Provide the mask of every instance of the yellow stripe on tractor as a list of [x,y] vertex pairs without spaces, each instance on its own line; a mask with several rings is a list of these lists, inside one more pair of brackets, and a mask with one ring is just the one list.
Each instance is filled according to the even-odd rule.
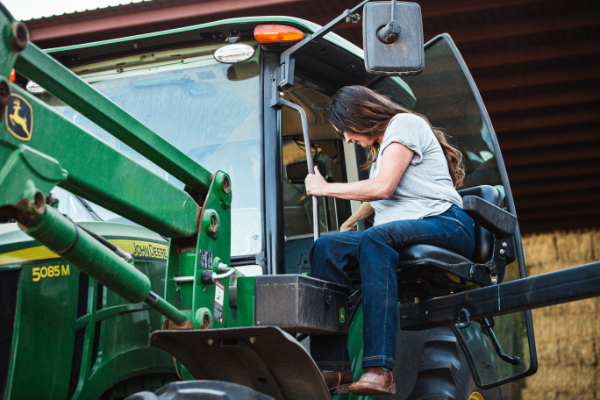
[[[165,260],[167,259],[168,246],[163,244],[146,241],[119,239],[108,240],[126,252],[130,253],[136,258],[145,258]],[[16,264],[35,261],[55,259],[62,257],[43,246],[36,246],[36,247],[19,250],[6,253],[0,255],[0,266],[12,264]]]

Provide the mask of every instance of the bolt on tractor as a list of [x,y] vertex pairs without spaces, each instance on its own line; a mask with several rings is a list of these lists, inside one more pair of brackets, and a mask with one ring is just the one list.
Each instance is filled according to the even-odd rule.
[[[368,159],[364,149],[340,140],[327,118],[334,91],[346,85],[366,85],[405,107],[427,116],[434,126],[444,128],[464,156],[466,176],[461,193],[465,209],[476,223],[476,251],[471,260],[434,246],[417,245],[402,250],[397,271],[400,303],[395,374],[398,392],[389,399],[502,399],[501,385],[535,373],[538,368],[530,309],[600,295],[600,263],[527,278],[515,207],[498,141],[476,85],[450,36],[441,34],[424,45],[420,9],[416,3],[365,1],[348,10],[323,27],[292,17],[258,17],[234,18],[175,30],[42,51],[29,41],[27,28],[0,5],[0,118],[0,392],[5,399],[328,399],[332,398],[308,350],[311,335],[349,333],[348,346],[355,380],[362,374],[363,316],[360,273],[352,274],[352,289],[310,277],[309,252],[313,241],[321,235],[333,232],[360,206],[359,202],[307,196],[303,179],[317,167],[329,182],[351,182],[368,178],[360,167]],[[331,32],[337,25],[362,22],[364,51]],[[335,399],[367,398],[343,393]],[[371,223],[363,220],[358,229],[368,229]]]

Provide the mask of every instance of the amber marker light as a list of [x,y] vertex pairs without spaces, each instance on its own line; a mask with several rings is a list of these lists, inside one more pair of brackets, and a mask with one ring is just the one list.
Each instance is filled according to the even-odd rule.
[[304,38],[304,33],[298,29],[289,26],[281,25],[259,25],[255,27],[254,34],[255,39],[260,43],[296,42]]
[[12,69],[10,73],[9,80],[11,82],[15,82],[16,78],[16,74],[15,69]]

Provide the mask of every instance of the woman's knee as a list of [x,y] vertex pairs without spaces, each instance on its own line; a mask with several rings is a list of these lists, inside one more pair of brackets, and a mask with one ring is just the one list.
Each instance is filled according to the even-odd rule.
[[395,239],[392,233],[385,229],[381,229],[380,227],[373,227],[366,230],[363,235],[359,243],[359,247],[363,247],[368,244],[368,245],[381,246],[390,246]]
[[335,257],[334,244],[335,240],[334,235],[330,234],[319,237],[312,245],[310,252],[311,276],[315,276],[315,274],[319,274],[319,270],[331,261],[334,261]]
[[325,235],[320,237],[312,244],[310,252],[310,259],[311,265],[316,258],[321,258],[325,257],[331,247],[331,240],[330,235]]

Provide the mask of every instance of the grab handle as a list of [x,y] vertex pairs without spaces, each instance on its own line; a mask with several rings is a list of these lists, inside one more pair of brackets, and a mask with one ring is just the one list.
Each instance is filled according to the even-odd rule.
[[[308,128],[308,124],[306,114],[303,108],[293,103],[286,100],[280,95],[277,100],[278,105],[290,108],[296,111],[300,114],[302,127],[303,137],[305,145],[306,158],[307,160],[309,174],[314,174],[314,164],[311,151],[311,147]],[[318,197],[312,196],[313,210],[313,216],[314,238],[315,242],[320,237],[319,221]]]

